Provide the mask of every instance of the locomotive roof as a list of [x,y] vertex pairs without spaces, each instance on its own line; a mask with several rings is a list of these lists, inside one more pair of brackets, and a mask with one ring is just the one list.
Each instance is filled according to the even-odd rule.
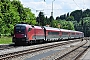
[[16,26],[25,26],[25,27],[29,24],[16,24]]
[[25,26],[26,27],[27,26],[33,28],[33,27],[37,29],[41,29],[41,26],[35,26],[27,24],[16,24],[16,26]]

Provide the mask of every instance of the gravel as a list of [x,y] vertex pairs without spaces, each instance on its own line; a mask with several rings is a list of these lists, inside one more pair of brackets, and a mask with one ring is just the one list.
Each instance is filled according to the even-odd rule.
[[[51,43],[41,44],[28,46],[22,46],[14,48],[8,49],[0,50],[0,55],[6,54],[14,52],[26,50],[36,48],[49,45],[60,43],[63,43],[61,42],[53,42],[55,43]],[[65,42],[67,41],[62,41]]]
[[[54,60],[60,56],[66,53],[72,49],[72,47],[75,47],[73,46],[81,43],[82,42],[75,42],[77,43],[72,44],[74,43],[70,44],[69,44],[57,47],[45,50],[44,50],[37,52],[29,54],[28,54],[18,57],[10,59],[8,60],[36,60],[34,59],[39,60]],[[39,47],[43,45],[42,43],[40,46],[36,45],[32,46],[28,46],[27,48],[25,47],[22,49],[26,48],[26,49],[34,47],[38,47],[37,46]],[[55,41],[54,45],[56,43]],[[49,44],[51,44],[50,42]],[[46,45],[47,45],[47,44],[46,43]],[[21,50],[21,47],[20,48]],[[59,53],[59,54],[58,55],[58,53]]]

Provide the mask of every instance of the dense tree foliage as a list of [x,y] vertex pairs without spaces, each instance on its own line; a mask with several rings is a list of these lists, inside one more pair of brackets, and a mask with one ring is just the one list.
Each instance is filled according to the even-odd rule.
[[54,27],[60,28],[63,29],[76,30],[81,31],[85,33],[85,36],[90,36],[90,9],[87,9],[83,11],[81,10],[77,10],[73,11],[70,13],[64,14],[57,17],[56,18],[55,20],[53,17],[54,16],[47,17],[47,16],[45,17],[43,12],[39,12],[38,16],[36,17],[35,18],[35,14],[32,13],[30,8],[23,7],[23,6],[19,0],[0,0],[0,36],[1,34],[5,34],[9,35],[13,33],[13,29],[15,24],[22,23],[22,22],[27,23],[33,25],[38,25],[43,26],[48,25]]
[[82,17],[82,10],[77,10],[73,11],[70,15],[71,16],[73,16],[76,21],[79,22]]
[[0,0],[0,36],[1,34],[5,34],[9,35],[13,33],[13,29],[15,24],[23,22],[27,22],[29,24],[36,24],[35,16],[31,11],[29,8],[24,8],[20,1],[16,0]]
[[48,25],[52,26],[53,25],[53,21],[54,19],[51,15],[49,19],[47,16],[45,17],[43,12],[39,12],[39,14],[37,18],[36,17],[36,21],[39,23],[37,24],[43,26]]
[[39,25],[44,26],[46,23],[45,19],[44,14],[43,12],[40,12],[37,18],[37,21]]
[[90,17],[90,9],[87,9],[83,11],[82,18],[86,17]]
[[71,30],[76,30],[74,28],[74,24],[70,21],[61,20],[57,21],[58,20],[53,20],[53,27],[57,27],[58,28]]
[[59,18],[59,16],[55,18],[57,19],[55,20],[59,20],[57,21],[62,20],[60,21],[65,20],[68,21],[66,22],[71,21],[74,25],[74,29],[80,31],[84,32],[85,34],[85,36],[90,36],[90,27],[89,29],[90,25],[90,9],[87,9],[83,11],[81,10],[77,10],[73,11],[70,13],[65,14],[60,16]]
[[[86,17],[82,19],[79,23],[78,26],[76,26],[77,27],[77,30],[79,30],[81,31],[84,32],[85,36],[90,36],[90,17]],[[83,21],[83,22],[82,21]],[[83,23],[83,24],[82,24]]]

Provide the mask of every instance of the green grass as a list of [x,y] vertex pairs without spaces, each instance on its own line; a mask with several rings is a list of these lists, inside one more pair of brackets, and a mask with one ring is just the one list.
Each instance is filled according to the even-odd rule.
[[12,43],[12,37],[1,37],[0,40],[0,44],[8,44]]

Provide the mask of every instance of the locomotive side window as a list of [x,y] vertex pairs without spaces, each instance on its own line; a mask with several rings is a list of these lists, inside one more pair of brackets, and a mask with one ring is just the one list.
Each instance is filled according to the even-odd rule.
[[28,32],[31,31],[31,27],[30,29],[29,27]]

